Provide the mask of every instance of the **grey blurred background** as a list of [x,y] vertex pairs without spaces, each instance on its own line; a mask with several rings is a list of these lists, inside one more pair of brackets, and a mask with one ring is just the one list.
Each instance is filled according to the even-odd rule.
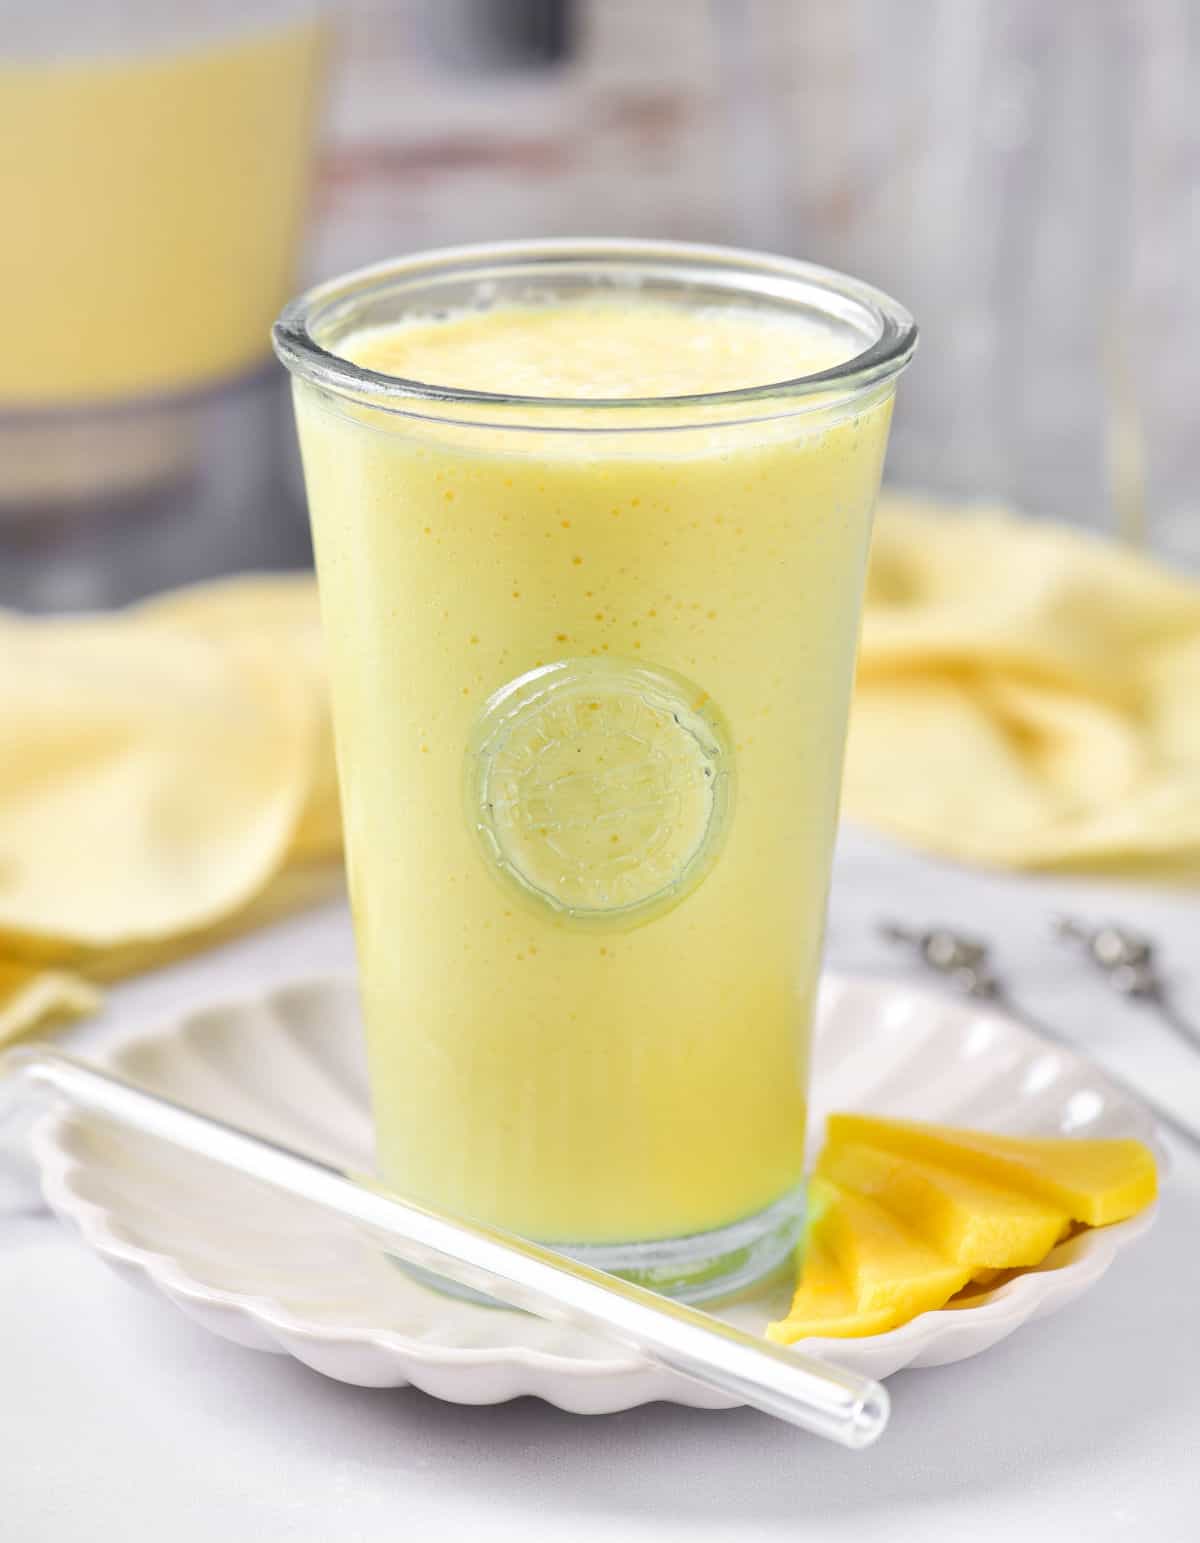
[[[924,330],[921,355],[904,382],[888,469],[892,483],[958,499],[997,499],[1119,536],[1186,564],[1200,564],[1200,442],[1194,409],[1200,341],[1200,127],[1195,96],[1200,49],[1200,7],[1190,0],[568,0],[348,0],[334,9],[337,29],[298,282],[420,246],[537,234],[636,234],[721,241],[785,251],[861,274],[910,304]],[[31,508],[0,524],[0,601],[40,609],[112,604],[165,585],[244,567],[296,566],[307,561],[307,536],[283,382],[264,354],[263,369],[190,407],[191,474],[137,498],[75,497],[66,509]]]

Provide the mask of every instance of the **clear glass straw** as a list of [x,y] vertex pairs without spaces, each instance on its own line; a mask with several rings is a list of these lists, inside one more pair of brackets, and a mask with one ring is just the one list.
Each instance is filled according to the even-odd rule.
[[715,1389],[772,1416],[850,1448],[861,1449],[875,1441],[888,1423],[889,1401],[883,1386],[854,1372],[751,1336],[704,1313],[505,1232],[407,1202],[332,1166],[183,1107],[73,1057],[40,1047],[11,1050],[0,1056],[0,1072],[18,1074],[27,1085],[59,1094],[73,1104],[303,1199],[372,1230],[399,1260],[517,1309],[595,1331],[667,1369]]

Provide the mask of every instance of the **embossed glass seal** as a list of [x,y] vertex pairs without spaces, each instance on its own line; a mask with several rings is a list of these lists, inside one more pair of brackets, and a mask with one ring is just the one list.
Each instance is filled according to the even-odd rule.
[[733,786],[733,748],[722,715],[701,687],[672,671],[628,660],[590,657],[562,661],[524,673],[493,694],[482,709],[467,752],[467,814],[490,863],[509,882],[564,920],[638,925],[677,903],[701,881],[717,856],[731,817]]

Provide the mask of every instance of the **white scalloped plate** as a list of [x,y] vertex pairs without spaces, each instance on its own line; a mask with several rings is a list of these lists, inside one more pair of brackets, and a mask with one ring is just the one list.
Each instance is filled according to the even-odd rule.
[[[437,1397],[464,1403],[489,1403],[529,1394],[576,1412],[612,1412],[660,1399],[701,1407],[729,1407],[730,1401],[570,1328],[449,1298],[409,1279],[349,1224],[95,1117],[66,1110],[48,1114],[34,1136],[47,1200],[121,1274],[159,1289],[204,1327],[246,1346],[291,1355],[333,1378],[368,1386],[416,1385]],[[819,1141],[826,1110],[857,1109],[1027,1134],[1132,1135],[1154,1143],[1150,1116],[1084,1061],[1054,1048],[995,1010],[876,980],[827,978],[818,1014],[813,1140]],[[357,999],[351,984],[328,980],[206,1010],[118,1048],[107,1060],[125,1075],[183,1102],[348,1167],[371,1167],[371,1136]],[[856,1340],[809,1340],[806,1348],[880,1378],[903,1367],[939,1365],[977,1354],[1031,1319],[1057,1310],[1099,1279],[1120,1249],[1151,1225],[1153,1210],[1119,1225],[1083,1233],[1058,1246],[1043,1265],[955,1308],[929,1313],[887,1334]],[[783,1282],[718,1311],[744,1327],[758,1329],[786,1309],[789,1283]]]

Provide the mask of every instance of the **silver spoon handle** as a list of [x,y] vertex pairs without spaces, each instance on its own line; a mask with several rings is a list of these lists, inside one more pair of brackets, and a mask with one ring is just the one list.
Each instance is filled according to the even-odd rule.
[[512,1235],[398,1199],[322,1162],[193,1111],[77,1059],[43,1048],[12,1050],[0,1056],[0,1072],[20,1073],[28,1084],[60,1094],[70,1102],[362,1224],[381,1236],[398,1259],[516,1308],[597,1331],[657,1363],[795,1426],[854,1449],[867,1447],[884,1431],[890,1405],[884,1387],[858,1374],[756,1338],[703,1313]]
[[[924,967],[948,980],[960,993],[975,1000],[995,1003],[1041,1036],[1078,1056],[1088,1053],[1085,1048],[1016,1001],[1005,983],[990,969],[988,945],[982,940],[941,925],[919,930],[890,920],[880,923],[879,932],[888,941],[910,947]],[[1148,940],[1127,931],[1111,927],[1093,932],[1068,918],[1060,918],[1056,926],[1059,936],[1086,941],[1092,956],[1109,973],[1117,963],[1146,964],[1153,955]],[[1188,1144],[1200,1150],[1200,1130],[1176,1115],[1159,1101],[1097,1060],[1096,1065],[1110,1083],[1147,1107],[1159,1123]],[[1176,1032],[1184,1032],[1176,1022]]]
[[[1113,1071],[1106,1063],[1096,1061],[1096,1065],[1106,1080],[1151,1111],[1157,1122],[1193,1148],[1200,1150],[1200,1130],[1186,1122],[1153,1096]],[[1005,991],[997,991],[992,999],[1012,1016],[1022,1022],[1036,1033],[1078,1056],[1085,1056],[1088,1051],[1039,1016],[1016,1002]]]
[[1161,1022],[1190,1050],[1200,1050],[1200,1029],[1182,1013],[1173,999],[1168,978],[1159,967],[1157,946],[1151,937],[1122,924],[1111,922],[1096,926],[1072,917],[1060,915],[1054,919],[1053,931],[1060,940],[1078,945],[1089,962],[1116,993],[1127,1000],[1156,1012]]

